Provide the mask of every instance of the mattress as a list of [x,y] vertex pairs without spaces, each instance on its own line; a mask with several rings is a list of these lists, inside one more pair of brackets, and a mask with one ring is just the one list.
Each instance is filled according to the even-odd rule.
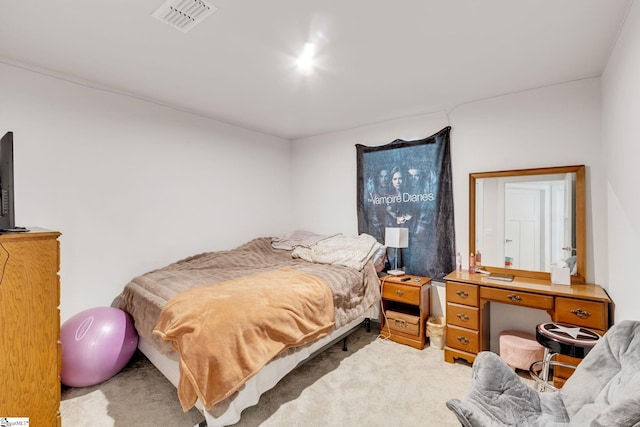
[[322,279],[331,290],[334,305],[335,321],[333,332],[317,341],[301,347],[291,348],[277,356],[230,397],[214,405],[206,412],[199,400],[197,405],[205,415],[210,426],[236,423],[243,409],[256,403],[260,394],[274,386],[277,381],[314,353],[361,323],[364,318],[378,318],[380,291],[378,278],[373,263],[368,260],[360,270],[345,266],[310,262],[292,256],[292,251],[272,248],[272,238],[258,238],[230,251],[211,252],[195,255],[132,279],[112,305],[129,313],[132,317],[140,338],[140,349],[175,386],[180,378],[177,367],[180,360],[178,355],[168,343],[162,341],[153,331],[163,307],[173,297],[187,290],[263,273],[283,268],[290,268]]

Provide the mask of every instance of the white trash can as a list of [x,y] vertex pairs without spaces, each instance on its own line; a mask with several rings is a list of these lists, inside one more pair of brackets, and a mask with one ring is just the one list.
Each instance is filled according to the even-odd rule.
[[427,320],[426,335],[429,339],[431,348],[432,347],[440,350],[444,349],[445,339],[445,318],[441,316],[430,316]]

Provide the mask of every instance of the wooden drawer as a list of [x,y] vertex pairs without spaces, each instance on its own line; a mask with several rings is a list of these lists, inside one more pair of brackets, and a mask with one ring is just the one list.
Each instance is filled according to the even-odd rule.
[[382,297],[384,299],[400,302],[413,305],[420,305],[420,294],[421,288],[419,287],[389,282],[384,282],[383,286]]
[[386,314],[387,325],[391,330],[400,332],[417,337],[420,335],[420,316],[416,316],[405,313],[396,312],[388,309],[385,314]]
[[554,308],[554,300],[552,296],[509,290],[486,287],[481,287],[480,294],[481,299],[489,299],[493,301],[509,304],[548,310]]
[[446,292],[447,302],[452,302],[454,303],[478,307],[478,286],[474,285],[448,281],[446,284]]
[[467,329],[448,324],[446,332],[446,345],[449,347],[467,352],[477,354],[479,347],[479,331]]
[[568,323],[598,330],[607,330],[608,317],[605,303],[594,301],[590,301],[577,299],[558,297],[556,300],[556,317],[555,321]]
[[446,309],[446,315],[447,323],[471,329],[477,330],[479,323],[479,308],[462,305],[449,302],[448,301]]

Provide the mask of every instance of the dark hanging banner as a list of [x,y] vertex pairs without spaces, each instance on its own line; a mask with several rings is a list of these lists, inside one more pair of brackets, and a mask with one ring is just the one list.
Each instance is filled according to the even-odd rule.
[[[397,140],[382,146],[370,147],[357,144],[358,232],[372,235],[384,245],[386,227],[409,228],[409,247],[402,250],[402,260],[398,265],[404,265],[408,274],[417,275],[440,279],[455,269],[455,241],[450,144],[450,127],[446,127],[437,133],[424,139],[412,141]],[[395,250],[387,249],[392,268],[394,264]]]

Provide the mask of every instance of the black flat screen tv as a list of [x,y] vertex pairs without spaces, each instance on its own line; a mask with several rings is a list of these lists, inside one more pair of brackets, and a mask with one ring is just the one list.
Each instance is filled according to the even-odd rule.
[[2,138],[0,144],[0,231],[11,231],[15,229],[14,204],[14,178],[13,155],[13,132],[7,132]]

